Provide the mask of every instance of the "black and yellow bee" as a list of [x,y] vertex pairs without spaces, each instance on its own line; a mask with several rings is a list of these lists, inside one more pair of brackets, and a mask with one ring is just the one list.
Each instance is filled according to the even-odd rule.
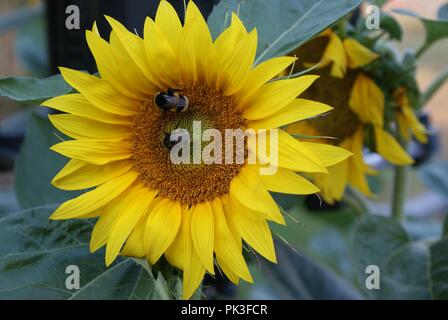
[[189,102],[188,98],[180,94],[180,90],[176,89],[168,88],[167,92],[157,92],[154,96],[154,104],[164,111],[181,112],[185,112],[188,108]]

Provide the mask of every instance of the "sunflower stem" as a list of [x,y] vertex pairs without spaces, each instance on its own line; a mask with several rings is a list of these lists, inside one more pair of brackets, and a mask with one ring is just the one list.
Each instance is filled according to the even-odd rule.
[[[395,218],[400,223],[403,219],[404,206],[406,197],[406,179],[408,166],[395,166],[394,179],[393,197],[391,214],[393,218]],[[399,135],[398,140],[403,147],[405,147],[405,144],[402,138]]]

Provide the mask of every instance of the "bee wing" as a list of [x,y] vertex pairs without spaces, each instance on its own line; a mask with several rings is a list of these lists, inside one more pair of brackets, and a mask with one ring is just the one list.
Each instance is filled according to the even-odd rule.
[[170,107],[174,107],[178,108],[180,107],[184,107],[186,104],[185,100],[182,99],[178,97],[172,96],[165,96],[166,104],[170,106]]

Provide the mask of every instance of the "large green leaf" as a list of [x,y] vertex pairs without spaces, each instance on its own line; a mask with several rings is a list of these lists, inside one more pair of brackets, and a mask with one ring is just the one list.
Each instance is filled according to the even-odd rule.
[[[363,1],[359,0],[304,0],[300,1],[292,0],[247,0],[240,3],[239,16],[245,24],[248,29],[256,27],[259,34],[259,45],[257,55],[257,63],[274,56],[287,54],[308,40],[312,38],[330,26],[357,7]],[[234,0],[221,0],[219,4],[215,7],[208,19],[208,23],[214,36],[215,37],[222,32],[230,20],[229,15],[231,11],[237,12],[238,8],[238,1]]]
[[433,244],[428,241],[412,241],[405,231],[394,219],[380,216],[367,216],[358,223],[354,230],[354,239],[353,243],[354,255],[359,276],[359,281],[363,284],[367,276],[364,271],[368,265],[377,265],[380,270],[380,289],[364,290],[371,298],[382,299],[439,299],[448,297],[448,260],[447,256],[448,248],[447,240],[443,239]]
[[431,259],[431,266],[430,270],[431,278],[433,283],[432,290],[434,297],[438,299],[448,299],[448,239],[445,238],[430,247]]
[[379,216],[368,215],[357,223],[354,230],[353,241],[354,246],[353,248],[357,266],[363,278],[365,275],[365,268],[369,265],[376,265],[381,268],[385,264],[386,260],[401,248],[409,244],[411,240],[404,229],[394,221],[388,218]]
[[[0,299],[141,299],[158,298],[155,288],[157,282],[152,275],[131,259],[121,259],[109,268],[104,266],[104,252],[90,254],[88,244],[92,227],[90,220],[51,221],[47,219],[56,206],[46,206],[27,210],[7,216],[0,220]],[[75,265],[79,267],[80,273],[80,289],[67,289],[65,284],[68,276],[65,269],[70,265]],[[159,274],[158,281],[164,279]]]
[[448,161],[441,161],[439,162],[433,162],[429,163],[422,167],[419,171],[419,175],[422,181],[428,188],[445,196],[448,196]]
[[362,299],[362,295],[349,283],[328,268],[314,261],[305,255],[299,254],[282,242],[276,242],[276,249],[278,264],[273,264],[263,260],[261,268],[262,272],[266,275],[270,288],[282,299]]
[[41,79],[26,77],[10,77],[0,78],[0,96],[4,96],[18,102],[37,105],[49,98],[68,93],[72,91],[72,89],[62,78],[59,74],[47,78]]
[[[79,192],[70,192],[57,189],[51,185],[51,180],[56,174],[66,163],[67,159],[48,149],[54,144],[61,141],[59,136],[45,115],[41,113],[35,112],[31,114],[27,127],[25,139],[15,164],[16,190],[17,199],[22,208],[29,208],[52,203],[59,203],[79,195]],[[42,107],[41,111],[45,111]]]
[[393,11],[405,15],[414,17],[419,19],[423,23],[426,33],[426,38],[424,43],[418,51],[416,56],[421,56],[431,45],[440,40],[444,38],[448,37],[448,20],[433,20],[421,17],[414,13],[408,10],[401,9],[397,9]]

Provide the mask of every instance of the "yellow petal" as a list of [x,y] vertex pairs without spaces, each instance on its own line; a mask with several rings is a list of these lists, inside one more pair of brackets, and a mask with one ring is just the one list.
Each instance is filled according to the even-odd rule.
[[57,110],[68,113],[85,118],[100,121],[105,123],[118,124],[131,125],[133,121],[131,117],[121,116],[101,110],[88,101],[83,95],[79,94],[68,94],[49,99],[42,103],[42,105]]
[[388,161],[394,164],[399,165],[409,165],[413,163],[413,160],[400,145],[391,134],[379,127],[374,127],[375,136],[375,140],[378,153],[382,156]]
[[411,108],[407,108],[403,108],[402,111],[403,114],[405,119],[404,124],[402,125],[406,130],[410,129],[418,141],[422,143],[427,143],[428,139],[426,135],[426,129],[425,127],[418,119]]
[[155,18],[155,22],[160,29],[165,35],[169,35],[168,39],[170,42],[173,48],[177,47],[179,38],[181,34],[182,30],[182,26],[178,16],[175,10],[171,4],[167,1],[161,1],[157,10]]
[[348,161],[344,161],[338,164],[328,167],[329,174],[317,174],[315,179],[316,183],[321,189],[321,194],[324,199],[327,203],[331,204],[342,199],[347,184],[348,178]]
[[[115,31],[112,31],[110,35],[110,49],[117,63],[123,71],[121,81],[126,82],[141,94],[146,97],[150,97],[160,90],[147,76],[149,70],[142,71],[128,52],[128,45],[122,43]],[[143,58],[144,56],[143,41],[134,35],[129,35],[135,40],[137,45],[142,48]]]
[[188,4],[185,16],[185,22],[183,32],[178,46],[183,49],[179,53],[180,62],[183,73],[184,80],[188,82],[194,82],[198,80],[204,81],[208,65],[208,53],[212,45],[212,39],[206,22],[201,13],[192,0]]
[[92,164],[101,165],[117,160],[129,159],[132,155],[129,142],[119,141],[115,142],[94,140],[68,140],[52,146],[50,149],[67,157],[84,161]]
[[122,61],[117,61],[112,50],[110,50],[110,45],[96,33],[88,30],[86,32],[86,37],[88,45],[95,59],[97,67],[102,79],[106,80],[113,88],[131,98],[142,101],[147,97],[136,90],[132,87],[132,82],[123,81],[123,74],[129,70],[123,69]]
[[313,152],[322,163],[326,167],[332,166],[343,161],[352,156],[352,152],[336,146],[321,143],[307,142],[302,142],[303,145]]
[[326,112],[332,110],[332,107],[322,103],[304,99],[296,99],[287,106],[276,113],[268,117],[250,122],[250,128],[257,129],[267,129],[276,128],[292,123],[317,116]]
[[54,220],[68,219],[73,218],[90,213],[106,205],[119,195],[126,190],[137,177],[137,173],[131,171],[105,183],[93,190],[85,193],[73,199],[67,201],[60,205],[50,218]]
[[89,164],[83,161],[72,159],[66,165],[52,180],[52,184],[59,189],[68,190],[80,190],[90,188],[99,185],[123,174],[129,171],[132,167],[132,163],[125,161],[115,161],[101,166]]
[[319,192],[319,189],[313,184],[306,179],[290,170],[281,168],[279,168],[275,175],[261,175],[260,177],[263,182],[264,186],[269,190],[275,192],[291,194],[296,194],[300,195],[313,194]]
[[180,242],[180,245],[182,254],[183,278],[183,299],[189,299],[194,293],[202,281],[205,273],[205,267],[201,263],[193,247],[192,239],[191,234],[191,211],[189,211],[183,216],[183,220],[180,228],[178,237],[175,240]]
[[191,225],[191,234],[195,252],[208,272],[214,275],[214,263],[213,259],[214,241],[214,220],[212,208],[208,202],[204,202],[196,205],[192,210]]
[[264,84],[268,81],[273,78],[293,63],[297,59],[294,57],[276,57],[263,62],[254,67],[249,73],[247,77],[241,90],[237,93],[238,99],[241,105],[246,105],[247,100],[254,100],[254,93]]
[[[263,134],[259,132],[257,137],[258,141],[258,156],[260,160],[267,161],[269,162],[271,166],[276,166],[289,169],[298,172],[319,172],[328,173],[322,162],[318,157],[301,142],[294,138],[284,131],[279,129],[278,131],[278,144],[276,145],[271,143],[270,133]],[[270,154],[272,153],[278,153],[278,161],[276,164],[274,159]],[[267,159],[261,156],[267,154]],[[255,152],[252,149],[251,152]]]
[[255,57],[257,46],[257,32],[255,28],[254,30],[241,40],[235,48],[234,53],[230,59],[228,64],[225,69],[220,71],[225,76],[221,83],[218,82],[218,87],[223,91],[225,95],[231,95],[238,91],[243,85],[253,64]]
[[276,263],[276,259],[272,236],[268,225],[266,221],[256,221],[249,219],[243,215],[236,213],[228,215],[228,219],[234,222],[239,232],[247,243],[264,257],[270,261]]
[[182,215],[180,203],[168,199],[164,199],[157,204],[152,210],[146,222],[144,247],[147,254],[148,259],[151,264],[155,264],[163,253],[164,253],[171,244],[179,231],[179,227],[181,224]]
[[228,226],[224,213],[220,198],[215,198],[211,204],[213,209],[215,225],[215,251],[217,258],[224,262],[233,273],[248,282],[252,283],[253,281],[246,263],[239,247]]
[[337,34],[333,32],[328,32],[329,41],[321,59],[324,64],[332,63],[331,70],[331,76],[338,78],[343,78],[345,74],[347,67],[347,59],[343,44],[341,40]]
[[[188,221],[191,221],[191,218],[189,217],[190,220],[185,219],[186,215],[191,215],[192,206],[190,209],[188,205],[181,205],[182,215],[182,222],[178,233],[176,237],[168,248],[164,254],[169,263],[174,266],[180,269],[183,269],[184,254],[183,249],[184,243],[183,245],[182,241],[186,240],[181,238],[184,237],[182,229],[187,226]],[[188,226],[190,228],[191,223]],[[191,239],[188,240],[191,241]]]
[[51,124],[61,132],[73,138],[78,139],[127,139],[131,134],[130,128],[126,126],[114,125],[109,124],[93,120],[83,118],[83,117],[67,114],[48,115]]
[[146,217],[144,214],[137,223],[134,229],[129,236],[120,254],[125,256],[141,258],[145,256],[145,253],[143,245],[144,241],[144,233]]
[[100,109],[104,111],[124,116],[130,116],[134,115],[139,111],[140,103],[138,100],[132,99],[123,95],[116,90],[106,81],[83,72],[62,67],[59,68],[64,79],[68,84],[77,90],[90,102]]
[[371,197],[375,195],[370,191],[366,174],[373,174],[376,172],[365,164],[363,158],[363,129],[359,129],[355,134],[352,139],[350,147],[354,155],[349,161],[351,168],[348,174],[349,183],[360,191],[367,196]]
[[292,79],[280,80],[265,84],[257,92],[257,98],[248,106],[244,109],[243,114],[246,119],[253,120],[261,119],[274,114],[290,103],[310,86],[319,76],[307,75]]
[[237,274],[233,272],[229,266],[221,259],[218,256],[217,258],[217,262],[220,268],[231,282],[237,285],[238,285],[239,281],[239,278]]
[[277,205],[268,191],[264,188],[258,172],[257,171],[258,166],[245,165],[241,170],[239,174],[232,181],[230,187],[230,195],[241,203],[252,210],[266,214],[275,221],[281,224],[285,224],[283,217],[281,214]]
[[344,39],[343,43],[347,57],[348,63],[349,68],[354,69],[367,65],[379,57],[379,55],[361,44],[357,41],[351,38],[346,38],[348,39]]
[[115,220],[112,228],[109,234],[107,242],[105,259],[106,263],[106,266],[110,265],[118,255],[122,248],[124,243],[140,219],[147,211],[152,201],[155,196],[155,192],[144,187],[140,186],[135,189],[135,192],[125,199],[129,201],[127,206]]
[[107,20],[112,28],[113,32],[120,41],[123,47],[126,49],[128,54],[144,75],[154,84],[158,85],[157,80],[159,79],[154,79],[149,72],[148,62],[146,58],[143,40],[133,33],[128,31],[121,23],[109,16],[105,16]]
[[104,207],[102,212],[93,229],[90,241],[90,252],[94,252],[96,251],[106,244],[108,237],[116,218],[126,209],[128,202],[122,201],[128,197],[132,190],[132,186],[126,191],[128,192],[123,193],[112,200],[108,205]]
[[361,73],[359,73],[353,85],[349,102],[350,107],[360,118],[364,122],[379,126],[383,126],[384,104],[384,95],[380,88],[375,83],[375,82],[365,75]]
[[151,74],[151,78],[156,79],[158,85],[166,88],[169,87],[174,88],[178,87],[178,83],[180,75],[179,65],[169,39],[169,35],[165,35],[158,25],[149,18],[146,18],[144,28],[144,41],[146,56],[148,61],[158,62],[156,63],[152,63],[148,72]]

